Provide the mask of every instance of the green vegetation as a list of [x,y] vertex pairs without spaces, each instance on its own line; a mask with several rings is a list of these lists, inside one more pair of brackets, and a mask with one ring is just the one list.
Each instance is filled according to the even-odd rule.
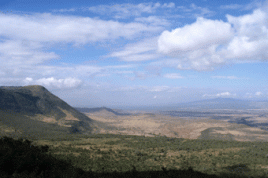
[[49,152],[54,157],[60,160],[64,160],[70,162],[73,166],[81,169],[85,171],[97,174],[106,174],[134,172],[147,174],[149,171],[151,175],[155,173],[168,173],[169,178],[175,171],[177,175],[183,171],[194,171],[208,175],[213,175],[219,177],[267,177],[268,159],[268,143],[260,142],[244,142],[230,141],[208,140],[191,140],[175,138],[161,137],[150,137],[104,134],[96,134],[98,135],[78,136],[76,140],[48,141],[39,141],[35,144],[48,144],[51,148]]
[[69,133],[69,128],[59,126],[55,124],[47,123],[31,119],[30,118],[19,113],[13,113],[5,112],[0,110],[0,126],[4,127],[10,127],[16,129],[16,132],[9,133],[9,134],[0,132],[0,135],[5,136],[3,135],[14,137],[21,137],[31,139],[46,139],[46,137],[50,138],[56,135],[59,137],[63,137],[67,134]]
[[20,178],[38,178],[51,177],[55,178],[57,177],[76,178],[83,176],[84,172],[81,169],[75,168],[69,163],[65,161],[55,159],[55,158],[50,155],[46,154],[49,148],[47,145],[43,146],[36,146],[32,145],[31,141],[21,139],[17,140],[7,137],[2,137],[0,141],[0,172],[1,178],[17,177]]

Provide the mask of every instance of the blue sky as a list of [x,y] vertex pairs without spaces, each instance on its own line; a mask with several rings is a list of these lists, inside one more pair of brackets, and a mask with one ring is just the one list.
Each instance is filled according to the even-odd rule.
[[267,79],[268,41],[268,1],[262,0],[228,1],[213,1],[205,0],[193,1],[189,0],[173,1],[90,1],[50,0],[37,2],[32,0],[1,0],[0,8],[0,85],[12,85],[19,86],[41,84],[74,107],[95,107],[104,106],[116,108],[123,106],[133,106],[142,105],[146,106],[171,104],[220,97],[260,100],[268,99]]

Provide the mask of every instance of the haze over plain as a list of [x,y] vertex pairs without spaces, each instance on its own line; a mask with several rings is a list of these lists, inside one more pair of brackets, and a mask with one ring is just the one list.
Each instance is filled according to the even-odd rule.
[[0,86],[42,85],[71,105],[79,107],[94,107],[105,106],[109,107],[143,105],[158,105],[185,102],[218,97],[224,97],[241,99],[266,100],[268,96],[267,85],[268,33],[268,1],[259,0],[231,1],[221,1],[217,2],[205,1],[182,1],[178,2],[166,1],[98,1],[94,2],[78,1],[74,2],[58,0],[51,2],[47,1],[35,3],[31,1],[22,0],[0,1]]

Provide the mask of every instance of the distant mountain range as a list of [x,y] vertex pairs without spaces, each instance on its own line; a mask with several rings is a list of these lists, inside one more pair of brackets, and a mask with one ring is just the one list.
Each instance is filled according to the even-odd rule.
[[[29,132],[32,130],[38,131],[35,127],[39,127],[39,129],[44,131],[44,127],[57,129],[66,132],[73,133],[90,132],[91,128],[90,124],[92,120],[82,113],[73,108],[65,102],[56,96],[51,93],[45,88],[43,86],[33,85],[34,86],[14,87],[10,86],[8,87],[4,86],[0,87],[0,128],[10,128],[6,130],[12,131],[12,128],[21,132]],[[25,126],[24,128],[20,128],[18,122]],[[29,124],[26,127],[26,120]],[[25,122],[21,123],[23,118]],[[34,125],[29,125],[30,123]]]
[[231,98],[212,98],[214,99],[196,100],[198,101],[186,102],[169,104],[161,105],[156,105],[136,106],[126,106],[121,108],[121,109],[130,110],[139,110],[151,112],[160,111],[181,110],[201,110],[222,109],[233,109],[237,110],[250,109],[268,109],[268,100],[247,100]]
[[166,105],[161,108],[162,107],[158,107],[160,111],[161,110],[181,110],[179,109],[188,110],[201,110],[220,109],[237,109],[241,110],[246,109],[267,109],[268,107],[268,101],[255,101],[238,99],[230,98],[213,98],[215,99],[210,99],[195,101],[191,102],[179,103],[170,105]]

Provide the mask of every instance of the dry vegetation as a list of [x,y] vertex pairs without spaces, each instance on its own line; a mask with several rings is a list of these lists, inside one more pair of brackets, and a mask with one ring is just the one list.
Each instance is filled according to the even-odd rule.
[[[86,115],[95,121],[95,125],[97,129],[95,129],[95,133],[123,134],[128,135],[152,136],[161,135],[169,137],[183,138],[190,139],[197,139],[206,136],[212,136],[224,138],[224,136],[229,136],[229,139],[233,140],[242,141],[268,141],[268,131],[262,130],[260,128],[245,126],[247,125],[226,122],[229,120],[217,120],[204,117],[200,117],[196,118],[192,117],[176,117],[164,115],[156,114],[148,114],[144,113],[133,115],[116,115],[112,113],[105,111],[89,113]],[[226,114],[220,116],[229,116],[234,118],[239,117],[252,117],[252,120],[256,118],[256,122],[267,122],[268,119],[265,117],[254,117],[249,114],[234,114],[230,115]]]

